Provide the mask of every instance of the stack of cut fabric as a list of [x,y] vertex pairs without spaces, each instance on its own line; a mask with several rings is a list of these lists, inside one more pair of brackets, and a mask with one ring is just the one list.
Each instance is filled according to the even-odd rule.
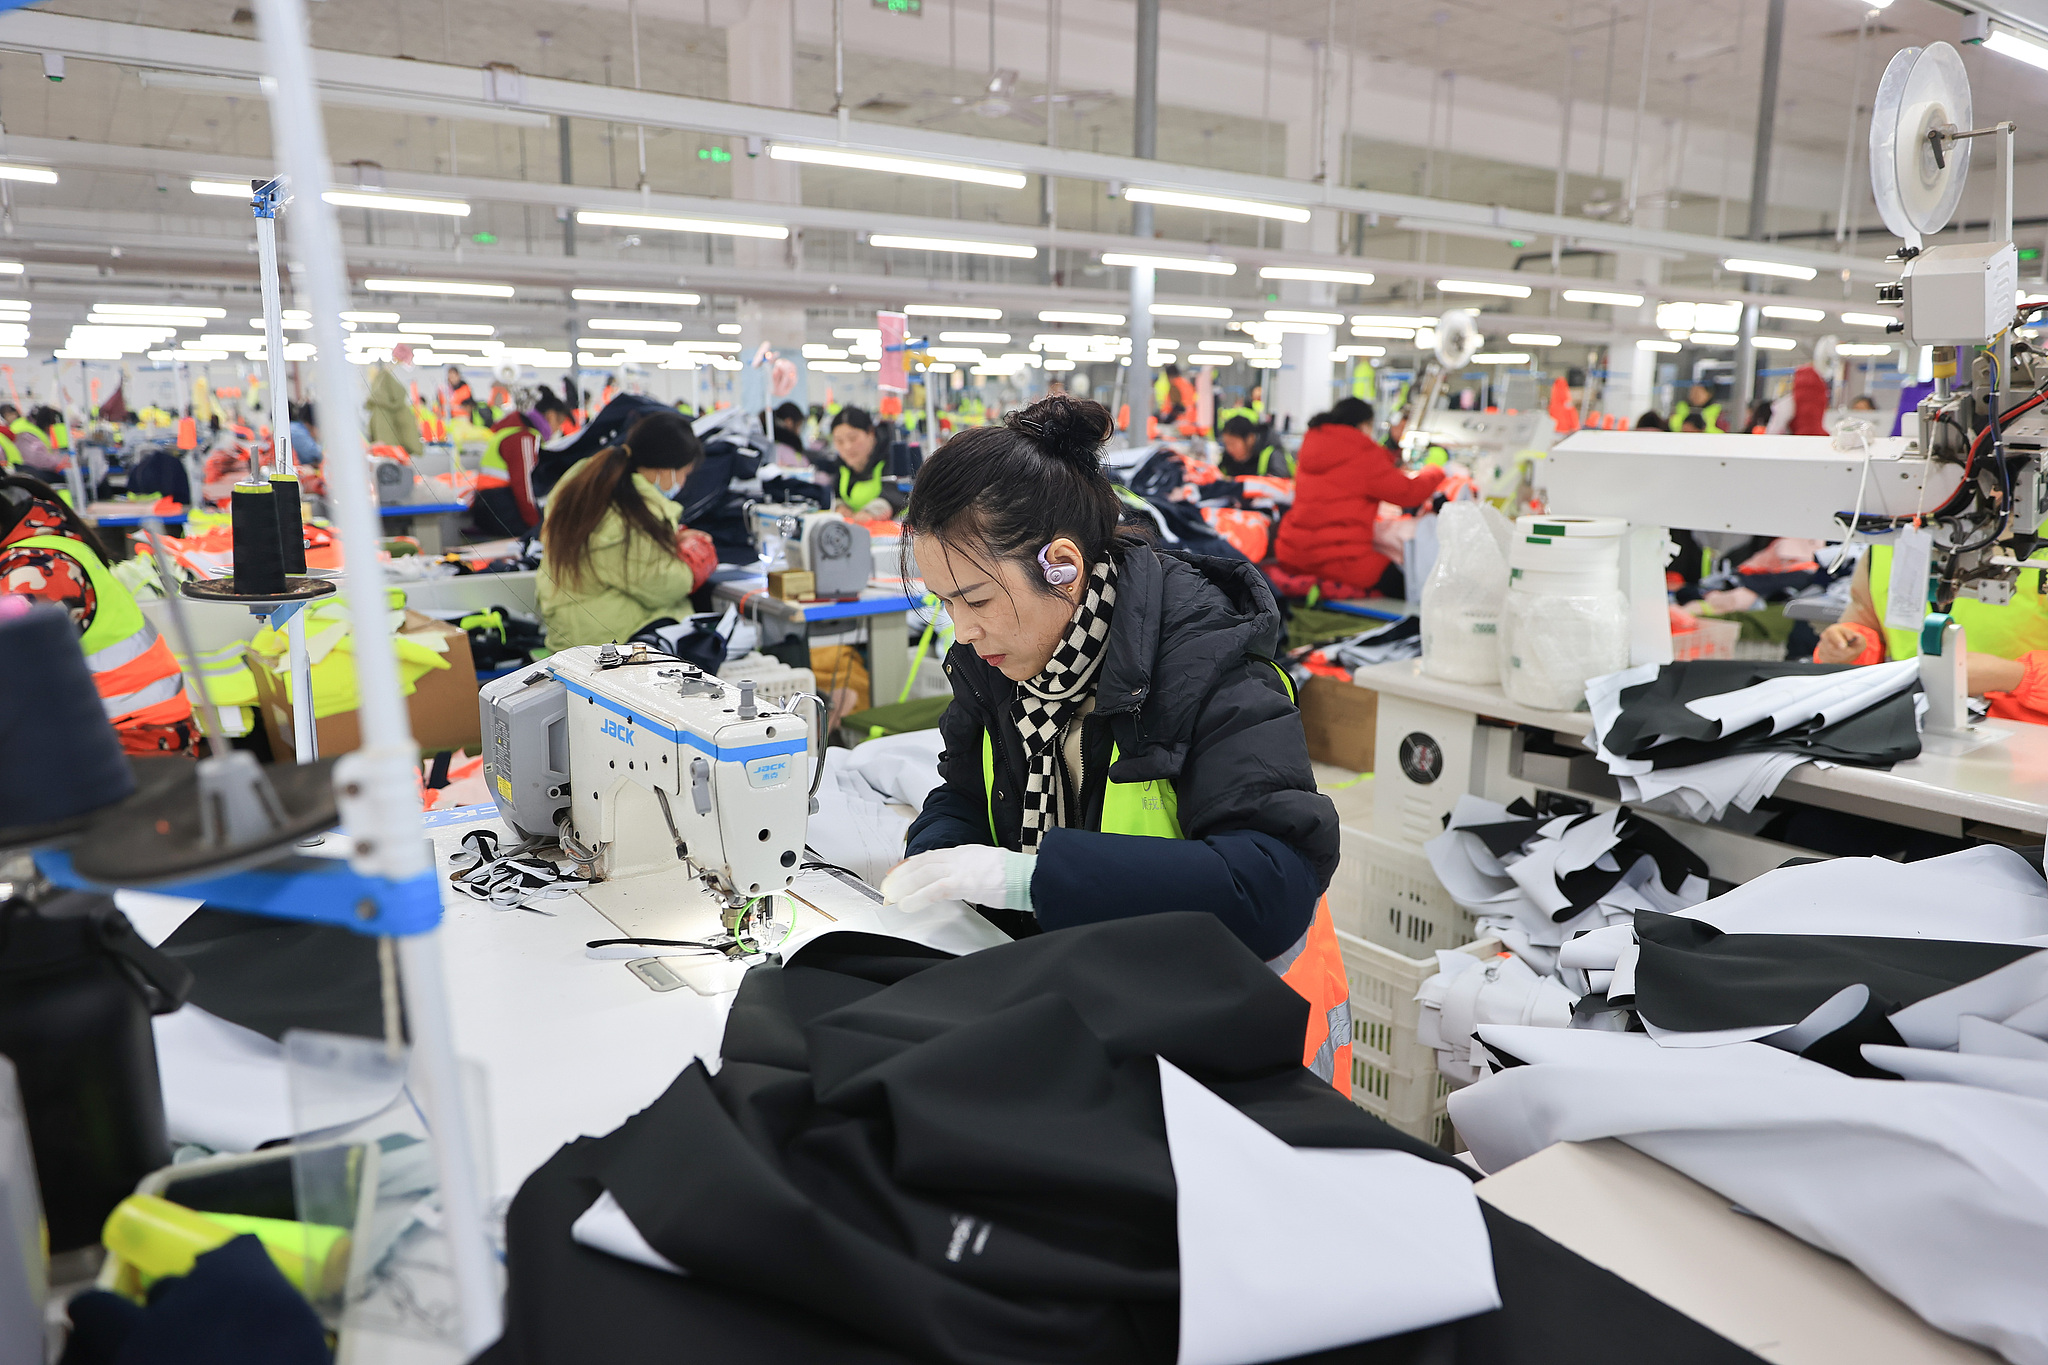
[[1522,799],[1506,807],[1468,794],[1461,796],[1444,833],[1424,845],[1435,873],[1457,904],[1474,915],[1479,939],[1497,939],[1507,951],[1484,959],[1462,951],[1438,951],[1439,973],[1421,986],[1418,1038],[1439,1052],[1439,1071],[1449,1079],[1468,1084],[1482,1072],[1470,1045],[1478,1024],[1492,1022],[1565,1027],[1588,988],[1583,973],[1558,976],[1559,951],[1588,932],[1629,925],[1639,911],[1675,912],[1699,904],[1710,894],[1705,862],[1665,830],[1624,807],[1600,813],[1543,817]]
[[1450,1114],[1479,1163],[1493,1171],[1555,1142],[1617,1137],[1815,1246],[1847,1260],[1935,1326],[1994,1349],[2017,1365],[2048,1365],[2048,1301],[2039,1280],[2048,1259],[2048,1176],[2034,1155],[2048,1150],[2048,887],[2023,856],[1990,846],[1909,865],[1859,858],[1783,868],[1680,915],[1649,913],[1568,944],[1563,957],[1646,1030],[1622,1034],[1480,1022],[1478,1043],[1498,1072],[1451,1096]]
[[1408,616],[1372,630],[1347,636],[1324,644],[1304,655],[1303,664],[1309,672],[1351,680],[1357,670],[1371,665],[1419,658],[1422,652],[1419,616]]
[[1708,661],[1642,666],[1588,681],[1587,694],[1599,756],[1620,782],[1624,800],[1702,820],[1719,820],[1732,805],[1746,811],[1774,792],[1788,773],[1804,761],[1882,768],[1919,755],[1918,717],[1921,707],[1916,660],[1862,667],[1738,661]]

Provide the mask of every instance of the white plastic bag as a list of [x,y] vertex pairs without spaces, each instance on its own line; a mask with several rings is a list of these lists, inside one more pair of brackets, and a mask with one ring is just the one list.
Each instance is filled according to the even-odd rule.
[[1452,682],[1487,684],[1501,680],[1500,621],[1509,581],[1507,550],[1512,528],[1504,516],[1488,505],[1468,500],[1450,503],[1437,515],[1438,554],[1420,594],[1422,669],[1427,675]]

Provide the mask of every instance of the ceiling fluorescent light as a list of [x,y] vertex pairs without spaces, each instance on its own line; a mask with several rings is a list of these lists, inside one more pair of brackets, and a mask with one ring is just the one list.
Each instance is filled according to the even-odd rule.
[[1201,194],[1139,187],[1126,187],[1122,195],[1127,201],[1249,215],[1302,223],[1310,221],[1311,214],[1307,208]]
[[401,316],[397,313],[376,311],[348,311],[340,314],[340,319],[347,322],[366,323],[396,324]]
[[1009,243],[950,239],[893,234],[871,234],[868,239],[870,245],[883,248],[983,255],[1020,259],[1035,259],[1038,253],[1036,246]]
[[1239,357],[1230,354],[1191,353],[1185,359],[1188,364],[1201,365],[1221,366],[1237,363]]
[[1426,326],[1434,326],[1439,320],[1435,317],[1370,314],[1360,314],[1351,316],[1350,322],[1355,326],[1376,326],[1409,329]]
[[1680,342],[1667,340],[1644,339],[1636,341],[1636,348],[1640,350],[1661,353],[1677,353],[1683,348]]
[[777,143],[770,146],[769,157],[778,160],[952,180],[1020,190],[1029,182],[1027,176],[1019,172],[982,167],[927,161],[900,157]]
[[1476,353],[1472,358],[1473,363],[1483,365],[1527,364],[1532,358],[1528,353],[1514,352]]
[[428,335],[449,337],[464,336],[489,337],[495,335],[495,326],[486,324],[442,323],[399,323],[398,330],[402,333],[420,333]]
[[1823,321],[1826,315],[1825,310],[1783,305],[1764,306],[1761,310],[1763,316],[1775,319],[1814,322]]
[[1335,358],[1377,358],[1382,357],[1388,352],[1386,347],[1372,345],[1349,345],[1335,348],[1332,353]]
[[1783,351],[1795,349],[1798,344],[1794,339],[1770,336],[1756,336],[1752,338],[1754,347],[1759,349]]
[[1769,261],[1744,258],[1726,258],[1722,263],[1724,268],[1734,273],[1771,276],[1811,282],[1819,273],[1816,268]]
[[209,180],[194,179],[189,182],[190,191],[195,194],[207,196],[224,197],[248,200],[253,198],[253,187],[246,182],[225,182]]
[[19,275],[25,272],[24,263],[11,261],[0,261],[0,275]]
[[1302,311],[1278,309],[1267,309],[1264,314],[1264,318],[1267,322],[1316,324],[1330,326],[1341,324],[1345,320],[1343,314],[1312,311]]
[[571,298],[577,301],[663,304],[679,306],[695,306],[701,303],[701,296],[693,293],[585,288],[571,289]]
[[363,281],[363,287],[370,292],[458,295],[477,297],[509,298],[514,296],[514,287],[509,285],[409,279],[373,279]]
[[1151,316],[1203,319],[1228,320],[1233,316],[1233,310],[1227,307],[1216,307],[1200,305],[1152,304],[1149,309]]
[[1511,344],[1543,347],[1562,345],[1562,338],[1554,334],[1522,333],[1510,333],[1507,339]]
[[1100,260],[1105,265],[1223,275],[1234,275],[1237,267],[1233,262],[1216,260],[1127,253],[1106,253],[1101,254]]
[[1489,282],[1445,279],[1436,281],[1436,286],[1441,293],[1472,294],[1520,299],[1530,297],[1533,291],[1530,286],[1514,284],[1499,284]]
[[369,191],[324,191],[321,198],[333,206],[433,214],[455,217],[467,217],[472,208],[467,202],[389,194]]
[[1843,343],[1837,346],[1837,354],[1846,356],[1867,357],[1882,356],[1892,354],[1895,348],[1890,345],[1862,343]]
[[127,314],[138,318],[155,317],[198,317],[218,319],[227,317],[225,309],[193,305],[164,305],[99,302],[92,305],[92,311],[105,314]]
[[1740,339],[1737,334],[1703,332],[1690,333],[1689,340],[1697,345],[1718,346],[1733,346],[1738,344]]
[[1122,326],[1126,320],[1124,314],[1057,310],[1045,310],[1038,313],[1038,319],[1042,322]]
[[1565,289],[1561,295],[1563,300],[1571,302],[1606,305],[1616,307],[1640,307],[1644,301],[1644,295],[1629,293],[1579,289]]
[[1353,336],[1408,340],[1415,336],[1415,328],[1380,326],[1361,326],[1353,325],[1350,330]]
[[944,331],[938,335],[941,342],[978,345],[986,344],[1003,345],[1010,343],[1011,335],[1006,332]]
[[[911,316],[962,318],[980,320],[1000,320],[1004,315],[1004,311],[998,308],[953,304],[913,304],[906,305],[902,311]],[[878,334],[878,329],[862,329]]]
[[17,180],[27,182],[46,184],[58,184],[58,174],[49,168],[19,165],[0,164],[0,180]]
[[618,227],[783,240],[790,236],[787,226],[602,211],[577,211],[576,220],[581,225]]
[[1854,312],[1844,312],[1839,315],[1842,322],[1850,325],[1887,328],[1899,322],[1899,318],[1894,315]]
[[1262,279],[1337,283],[1369,286],[1375,282],[1375,276],[1370,272],[1302,267],[1285,267],[1267,266],[1260,269],[1259,274]]
[[595,318],[589,320],[587,324],[592,330],[653,333],[679,333],[684,325],[679,322],[666,320],[650,320]]
[[1998,27],[1993,27],[1980,44],[1985,48],[2040,69],[2048,70],[2048,47]]

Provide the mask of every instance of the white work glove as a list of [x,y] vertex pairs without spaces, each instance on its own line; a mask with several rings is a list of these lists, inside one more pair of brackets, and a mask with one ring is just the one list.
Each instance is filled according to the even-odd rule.
[[928,851],[908,858],[888,874],[881,887],[885,903],[895,905],[904,913],[916,913],[944,900],[958,899],[991,908],[1030,911],[1031,905],[1030,883],[1036,857],[991,846],[972,844]]

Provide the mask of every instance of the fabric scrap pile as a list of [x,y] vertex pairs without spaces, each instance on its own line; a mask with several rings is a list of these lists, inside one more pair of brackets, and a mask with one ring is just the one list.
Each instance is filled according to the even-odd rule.
[[1787,866],[1678,915],[1648,912],[1565,945],[1563,967],[1585,973],[1598,1003],[1639,1020],[1641,1033],[1479,1022],[1475,1050],[1496,1072],[1450,1096],[1450,1114],[1481,1166],[1494,1171],[1555,1142],[1619,1138],[1816,1247],[1845,1259],[1936,1327],[1993,1349],[2017,1365],[2048,1365],[2048,1307],[2038,1277],[2048,1258],[2048,1174],[2024,1155],[2048,1149],[2048,884],[2026,857],[1989,845],[1909,865],[1863,858]]
[[481,828],[463,835],[461,850],[450,858],[449,881],[459,892],[502,909],[523,909],[550,916],[554,912],[541,908],[541,902],[562,899],[590,885],[588,878],[577,875],[574,862],[560,861],[540,850],[545,846],[536,840],[505,846],[496,832]]
[[1411,615],[1374,629],[1327,643],[1306,654],[1304,664],[1310,672],[1352,680],[1357,670],[1367,666],[1422,657],[1421,618]]
[[1731,805],[1747,811],[1773,792],[1792,769],[1804,762],[1884,768],[1919,755],[1918,717],[1923,706],[1915,660],[1861,667],[1740,661],[1707,661],[1641,666],[1588,681],[1587,691],[1598,755],[1619,781],[1624,801],[1704,821],[1721,819]]
[[1705,862],[1660,826],[1624,807],[1599,813],[1543,817],[1522,799],[1506,807],[1469,794],[1461,796],[1444,833],[1424,845],[1436,875],[1458,905],[1475,916],[1477,938],[1498,940],[1507,951],[1488,957],[1460,951],[1438,951],[1439,973],[1421,985],[1418,1038],[1439,1051],[1439,1071],[1449,1079],[1467,1084],[1482,1073],[1470,1047],[1474,1030],[1483,1021],[1567,1027],[1589,985],[1582,974],[1558,973],[1560,950],[1587,933],[1630,924],[1638,911],[1678,912],[1708,899]]

